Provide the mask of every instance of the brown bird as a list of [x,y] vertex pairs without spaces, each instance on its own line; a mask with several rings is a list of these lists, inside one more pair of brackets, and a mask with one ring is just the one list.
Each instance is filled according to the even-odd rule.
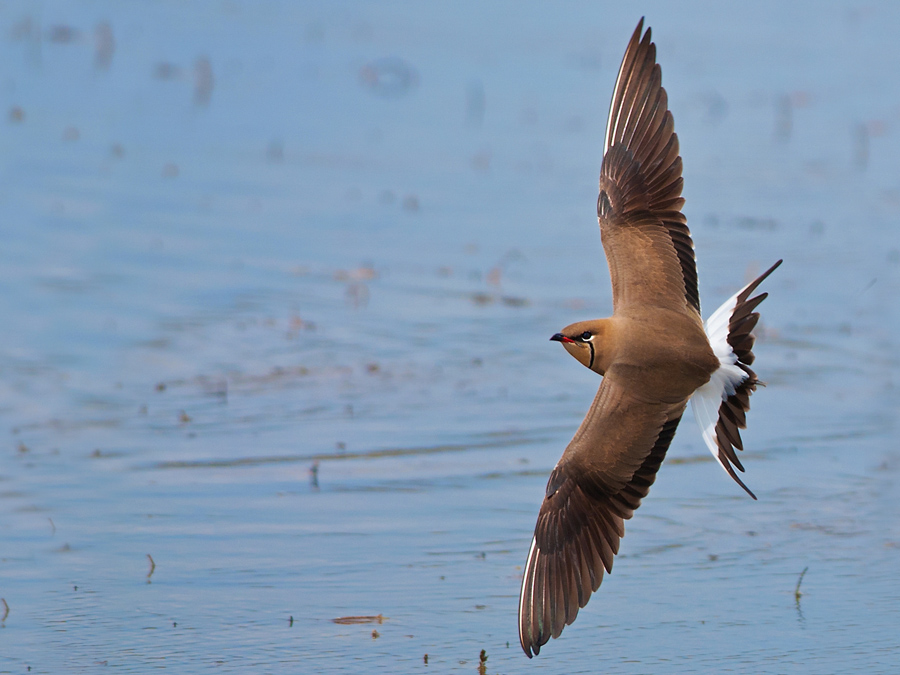
[[601,237],[611,275],[613,298],[613,317],[572,324],[553,336],[581,363],[604,377],[586,417],[550,475],[524,571],[519,608],[519,642],[529,658],[573,621],[612,566],[627,521],[648,493],[690,399],[706,445],[729,475],[755,499],[733,469],[744,471],[734,449],[743,449],[739,429],[745,427],[750,395],[760,383],[750,366],[753,361],[754,330],[760,315],[754,311],[767,294],[749,297],[781,260],[731,298],[704,323],[701,317],[693,242],[682,209],[682,161],[649,27],[642,35],[642,18],[626,49],[613,94],[605,140],[597,206]]

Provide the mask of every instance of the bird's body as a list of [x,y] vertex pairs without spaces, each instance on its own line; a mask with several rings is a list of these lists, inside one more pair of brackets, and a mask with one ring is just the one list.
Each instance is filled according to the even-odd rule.
[[592,406],[550,476],[525,568],[519,606],[519,641],[529,657],[573,620],[600,584],[604,572],[610,572],[625,524],[649,491],[688,402],[692,401],[704,439],[721,466],[752,496],[732,468],[743,470],[734,450],[743,448],[738,429],[744,428],[750,395],[759,383],[750,367],[757,314],[753,310],[766,296],[748,297],[781,261],[731,298],[704,324],[701,318],[693,244],[683,213],[681,158],[649,28],[642,37],[642,19],[626,50],[613,95],[602,163],[597,212],[613,288],[613,314],[610,318],[574,323],[553,336],[581,363],[604,377]]

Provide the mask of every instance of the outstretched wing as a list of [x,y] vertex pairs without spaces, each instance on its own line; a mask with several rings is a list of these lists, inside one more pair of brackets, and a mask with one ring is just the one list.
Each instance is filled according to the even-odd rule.
[[667,95],[661,84],[660,66],[656,62],[656,50],[649,27],[641,37],[643,23],[641,19],[627,47],[614,89],[607,127],[599,186],[598,217],[612,281],[614,308],[617,312],[631,305],[649,305],[696,313],[698,320],[700,308],[696,265],[692,240],[682,209],[682,165],[672,115],[668,108]]
[[536,655],[547,641],[560,635],[564,627],[574,621],[580,608],[585,606],[593,592],[599,588],[604,572],[610,572],[624,532],[624,520],[629,519],[647,494],[674,435],[684,407],[673,407],[664,404],[650,405],[630,397],[613,373],[608,372],[584,421],[550,476],[526,564],[519,603],[519,634],[522,647],[528,657]]

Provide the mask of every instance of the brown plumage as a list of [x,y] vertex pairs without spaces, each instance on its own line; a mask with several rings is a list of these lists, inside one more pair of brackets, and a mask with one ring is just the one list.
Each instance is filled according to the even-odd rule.
[[580,363],[604,376],[592,406],[550,476],[525,567],[519,609],[519,640],[529,658],[573,621],[611,568],[628,520],[652,486],[689,399],[699,401],[695,409],[707,442],[728,472],[743,486],[731,467],[743,470],[733,448],[743,449],[738,429],[745,427],[750,395],[759,383],[751,368],[754,329],[759,316],[754,310],[766,295],[748,297],[775,266],[721,307],[704,327],[701,317],[693,243],[683,213],[681,165],[678,142],[649,28],[642,36],[643,18],[628,44],[613,92],[600,177],[597,212],[613,288],[613,317],[572,324],[554,336]]

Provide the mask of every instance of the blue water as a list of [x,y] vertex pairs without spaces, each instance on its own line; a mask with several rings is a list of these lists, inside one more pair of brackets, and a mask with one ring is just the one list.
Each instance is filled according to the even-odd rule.
[[[476,672],[484,648],[487,672],[890,673],[900,668],[900,452],[897,447],[900,250],[896,156],[900,153],[899,8],[890,3],[647,3],[636,9],[624,3],[254,3],[233,1],[201,4],[6,2],[0,12],[0,428],[0,594],[10,610],[0,626],[0,673],[95,672],[105,666],[131,672]],[[754,503],[714,464],[689,417],[684,421],[653,491],[629,525],[615,569],[575,623],[530,662],[518,649],[515,617],[520,575],[547,475],[580,421],[599,382],[547,338],[569,322],[609,314],[611,293],[594,214],[606,110],[619,59],[641,11],[652,27],[684,157],[686,212],[695,237],[705,314],[778,257],[786,262],[768,281],[755,368],[768,386],[755,394],[743,455]],[[336,617],[379,615],[381,623],[336,624]]]

